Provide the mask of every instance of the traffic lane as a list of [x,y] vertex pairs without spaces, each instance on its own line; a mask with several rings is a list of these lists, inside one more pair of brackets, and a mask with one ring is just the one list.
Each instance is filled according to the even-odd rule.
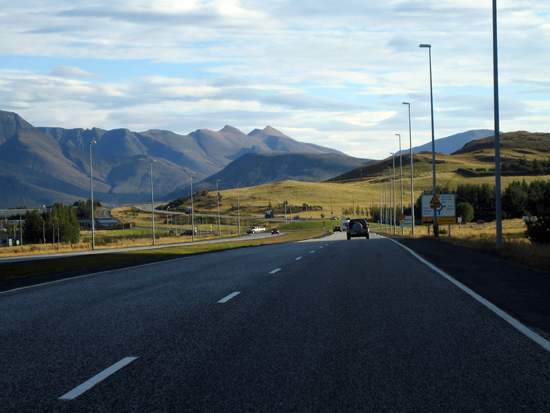
[[[212,303],[189,317],[183,314],[155,331],[153,341],[136,340],[135,353],[141,357],[116,375],[65,405],[80,410],[129,411],[144,410],[167,411],[239,411],[243,410],[308,411],[495,411],[542,411],[549,407],[546,389],[550,383],[547,353],[471,298],[386,239],[375,239],[333,242],[311,255],[243,290],[238,296],[222,305]],[[332,259],[346,255],[368,258],[345,261]]]
[[99,274],[13,293],[4,294],[0,300],[0,327],[4,346],[11,350],[2,355],[2,365],[6,367],[5,386],[16,391],[12,400],[27,400],[23,395],[28,391],[32,394],[30,406],[38,406],[41,400],[50,400],[53,392],[50,386],[66,390],[70,383],[76,383],[122,358],[131,355],[134,341],[143,342],[155,341],[159,330],[171,330],[171,320],[184,316],[196,320],[201,320],[204,308],[238,289],[245,289],[252,283],[257,283],[283,262],[284,250],[291,251],[287,263],[294,262],[296,251],[310,254],[313,247],[305,244],[296,245],[285,244],[269,247],[243,249]]

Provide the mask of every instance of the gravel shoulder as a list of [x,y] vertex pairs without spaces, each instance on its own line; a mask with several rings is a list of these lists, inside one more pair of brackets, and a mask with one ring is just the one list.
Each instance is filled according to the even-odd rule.
[[550,340],[550,274],[544,271],[530,268],[490,254],[477,251],[435,239],[395,237],[387,235],[412,250],[466,286],[545,338]]

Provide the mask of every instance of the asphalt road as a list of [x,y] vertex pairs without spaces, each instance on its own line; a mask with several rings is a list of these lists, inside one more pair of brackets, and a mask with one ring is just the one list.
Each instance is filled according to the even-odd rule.
[[392,240],[372,235],[370,240],[357,238],[346,242],[343,232],[325,239],[227,251],[102,273],[0,295],[0,411],[204,412],[349,412],[470,412],[550,412],[550,353]]

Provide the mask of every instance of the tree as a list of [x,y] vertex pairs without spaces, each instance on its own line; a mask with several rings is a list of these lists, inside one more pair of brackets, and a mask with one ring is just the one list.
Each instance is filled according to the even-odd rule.
[[66,206],[61,203],[56,203],[46,215],[46,238],[49,242],[53,241],[54,234],[56,238],[59,236],[58,242],[71,243],[78,243],[79,239],[79,226],[75,211],[71,206]]
[[464,223],[472,221],[474,217],[474,209],[472,205],[470,203],[466,202],[461,202],[456,205],[456,213],[457,217],[461,216]]
[[27,211],[25,217],[24,216],[25,221],[23,225],[23,237],[24,243],[29,244],[34,244],[43,243],[44,222],[43,217],[36,209],[31,211]]
[[529,188],[525,181],[522,182],[514,181],[506,187],[502,196],[502,204],[503,216],[508,219],[515,218],[520,218],[523,216],[530,215],[527,209],[528,208],[529,194]]

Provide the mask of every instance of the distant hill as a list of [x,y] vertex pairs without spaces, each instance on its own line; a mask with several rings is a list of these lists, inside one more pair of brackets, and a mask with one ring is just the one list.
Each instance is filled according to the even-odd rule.
[[[216,187],[216,183],[219,179],[218,189],[226,189],[239,187],[247,187],[288,180],[307,182],[319,182],[340,175],[357,167],[373,162],[373,160],[354,158],[346,155],[315,153],[287,153],[274,152],[270,153],[248,153],[243,155],[219,172],[194,185],[192,190],[201,189],[211,190]],[[165,199],[173,199],[188,195],[187,186],[166,196]]]
[[[500,135],[500,145],[501,151],[510,151],[517,152],[521,157],[521,154],[535,154],[538,152],[550,152],[550,133],[534,133],[523,131],[517,131]],[[454,152],[453,155],[458,155],[483,151],[488,150],[493,150],[495,144],[494,135],[486,138],[467,143],[464,147]]]
[[52,127],[35,127],[13,112],[0,111],[0,209],[25,205],[29,207],[48,205],[58,202],[69,204],[79,199],[88,199],[90,193],[89,170],[90,141],[97,141],[92,147],[93,158],[94,196],[107,205],[115,201],[119,204],[137,202],[141,199],[147,199],[150,192],[150,161],[154,160],[153,169],[155,197],[159,198],[188,183],[192,172],[197,182],[220,171],[243,154],[261,152],[328,154],[346,155],[336,150],[296,141],[271,127],[253,131],[248,135],[229,125],[217,132],[204,129],[197,130],[187,135],[180,135],[170,131],[156,130],[133,132],[126,129],[106,130],[97,128],[89,129],[68,129]]
[[[509,176],[527,176],[540,174],[540,166],[537,173],[533,160],[550,160],[550,133],[534,133],[522,131],[504,133],[500,135],[501,163],[502,174]],[[460,149],[449,155],[437,151],[436,158],[436,167],[437,173],[446,173],[453,172],[467,177],[494,176],[495,148],[494,135],[467,143]],[[392,158],[390,157],[355,169],[337,177],[337,181],[357,180],[361,177],[378,177],[392,173],[387,169],[392,167]],[[414,154],[414,175],[432,172],[432,156],[431,151],[425,151]],[[409,175],[410,162],[409,154],[403,153],[403,173]]]
[[[494,130],[480,129],[478,130],[473,130],[449,136],[450,137],[440,138],[435,140],[435,150],[437,152],[449,155],[460,149],[469,142],[494,135]],[[413,147],[413,153],[418,153],[426,151],[428,152],[432,152],[432,141],[419,146]],[[402,148],[408,145],[408,135],[403,142],[404,136],[402,136]],[[409,154],[409,149],[400,151],[404,154]],[[395,154],[399,156],[399,152]]]

